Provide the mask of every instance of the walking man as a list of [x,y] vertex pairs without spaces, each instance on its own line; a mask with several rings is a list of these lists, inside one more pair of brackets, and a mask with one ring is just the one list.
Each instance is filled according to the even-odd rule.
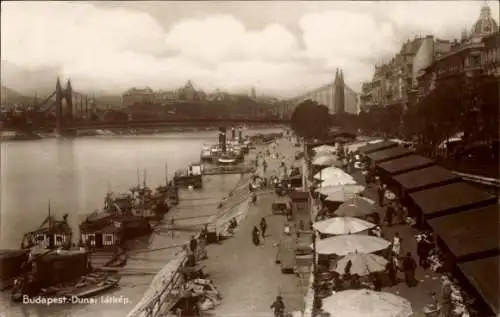
[[260,223],[261,234],[263,239],[265,238],[265,234],[267,229],[267,223],[264,217],[262,217]]
[[407,252],[402,264],[403,269],[405,278],[405,281],[408,287],[413,287],[417,285],[417,281],[415,278],[415,270],[417,266],[416,262],[413,258],[410,252]]
[[252,232],[252,241],[256,247],[257,246],[260,244],[259,233],[259,229],[255,225],[253,229]]
[[285,306],[283,300],[281,296],[277,296],[275,301],[274,301],[270,307],[272,310],[273,308],[274,316],[275,317],[284,317]]
[[389,204],[386,209],[385,217],[387,222],[387,224],[389,227],[392,226],[392,222],[395,211],[393,204]]

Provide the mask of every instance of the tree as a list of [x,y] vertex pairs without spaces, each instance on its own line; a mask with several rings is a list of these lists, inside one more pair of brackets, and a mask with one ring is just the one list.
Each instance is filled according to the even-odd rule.
[[327,135],[330,125],[330,118],[328,108],[311,100],[306,100],[298,105],[293,112],[291,119],[291,126],[295,133],[299,136],[309,140],[316,138],[321,138]]

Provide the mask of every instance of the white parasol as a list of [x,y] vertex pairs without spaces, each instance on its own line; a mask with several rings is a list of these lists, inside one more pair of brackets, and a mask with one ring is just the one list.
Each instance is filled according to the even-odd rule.
[[348,217],[335,217],[323,221],[317,222],[313,224],[314,229],[324,234],[333,234],[337,235],[350,234],[357,233],[375,227],[375,224],[366,221],[358,218]]
[[355,197],[347,201],[337,208],[333,213],[338,216],[362,217],[373,214],[375,211],[374,203],[368,199],[364,197]]
[[319,188],[316,191],[321,194],[330,197],[330,198],[326,200],[336,201],[345,201],[351,199],[357,195],[364,191],[365,187],[361,185],[345,184],[347,185],[328,186]]
[[343,317],[347,316],[352,317],[407,317],[413,314],[412,308],[409,301],[399,296],[385,292],[378,292],[365,289],[359,290],[350,290],[342,291],[323,299],[322,304],[322,309],[330,314],[331,317]]
[[332,167],[328,167],[324,168],[314,175],[314,179],[319,180],[326,180],[327,178],[336,177],[345,177],[352,178],[351,176],[339,168],[330,166]]
[[340,274],[345,274],[345,269],[350,260],[351,265],[350,272],[352,274],[357,274],[361,276],[365,276],[371,273],[384,271],[388,261],[384,258],[380,256],[374,254],[368,253],[351,253],[342,258],[337,261],[337,266],[335,269],[336,272]]
[[321,155],[315,157],[312,162],[312,165],[319,166],[328,166],[334,164],[337,160],[335,156],[333,155]]
[[321,146],[314,147],[313,150],[317,153],[335,153],[336,151],[336,147],[327,145],[319,145]]
[[356,181],[351,177],[347,175],[348,176],[338,177],[332,177],[327,179],[322,182],[321,183],[320,187],[327,187],[345,185],[355,185]]
[[388,241],[377,237],[365,235],[341,235],[319,240],[316,244],[316,252],[320,254],[336,254],[340,256],[346,255],[350,253],[370,253],[379,251],[387,248],[391,243]]

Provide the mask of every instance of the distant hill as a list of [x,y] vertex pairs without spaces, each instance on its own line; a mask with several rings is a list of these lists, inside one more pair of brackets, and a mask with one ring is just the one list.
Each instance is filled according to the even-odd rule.
[[2,85],[0,93],[1,101],[2,104],[31,104],[34,102],[34,98],[23,95],[9,88]]
[[14,90],[15,91],[26,96],[33,96],[36,92],[40,98],[50,95],[54,90],[58,72],[57,69],[48,68],[33,70],[2,60],[1,63],[1,77],[2,85]]

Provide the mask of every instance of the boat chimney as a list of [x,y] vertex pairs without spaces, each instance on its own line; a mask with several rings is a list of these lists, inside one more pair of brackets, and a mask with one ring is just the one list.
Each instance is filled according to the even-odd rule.
[[219,145],[221,148],[222,152],[226,152],[226,127],[219,127]]
[[231,138],[233,141],[236,140],[236,132],[234,128],[232,128],[231,131]]
[[242,132],[240,129],[238,132],[238,138],[239,142],[242,142],[243,140],[242,136]]

